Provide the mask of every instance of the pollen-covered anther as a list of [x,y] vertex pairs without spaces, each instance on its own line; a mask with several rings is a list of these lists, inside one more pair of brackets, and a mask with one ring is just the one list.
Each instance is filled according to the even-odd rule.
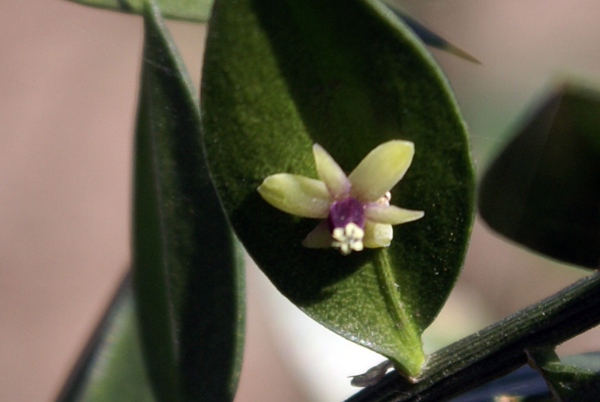
[[332,243],[332,247],[338,249],[343,255],[347,255],[351,253],[351,251],[362,251],[364,247],[363,244],[364,230],[354,223],[352,222],[343,227],[339,227],[332,230],[332,236],[334,240]]

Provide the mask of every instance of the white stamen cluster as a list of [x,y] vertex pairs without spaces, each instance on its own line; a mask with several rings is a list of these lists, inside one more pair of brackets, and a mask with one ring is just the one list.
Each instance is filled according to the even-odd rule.
[[364,247],[362,241],[364,237],[364,231],[356,224],[352,222],[347,224],[344,228],[335,228],[332,233],[333,240],[332,247],[337,249],[344,255],[350,254],[352,250],[357,251],[362,251]]

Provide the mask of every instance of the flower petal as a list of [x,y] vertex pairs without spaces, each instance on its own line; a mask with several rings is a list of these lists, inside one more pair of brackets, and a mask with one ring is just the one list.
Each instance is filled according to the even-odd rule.
[[421,218],[424,216],[424,212],[420,211],[405,209],[394,206],[390,206],[373,203],[374,204],[368,204],[365,210],[365,218],[378,223],[395,225],[413,221]]
[[321,181],[298,175],[283,173],[268,176],[257,189],[263,199],[273,206],[285,212],[302,217],[313,218],[326,218],[329,212],[330,196],[324,183]]
[[312,149],[319,178],[325,183],[329,192],[333,198],[340,198],[343,196],[348,194],[350,190],[350,183],[345,173],[333,158],[329,154],[325,149],[318,144],[314,144]]
[[302,245],[308,248],[328,248],[332,247],[333,239],[329,230],[327,220],[323,220],[316,228],[311,231],[303,241]]
[[365,223],[365,234],[363,240],[363,244],[365,248],[375,248],[388,247],[393,239],[393,227],[389,224],[381,224],[373,222],[367,220]]
[[376,201],[397,184],[407,171],[412,161],[414,153],[414,145],[411,141],[393,140],[382,144],[375,148],[365,157],[348,177],[351,184],[351,195],[363,202],[372,202]]

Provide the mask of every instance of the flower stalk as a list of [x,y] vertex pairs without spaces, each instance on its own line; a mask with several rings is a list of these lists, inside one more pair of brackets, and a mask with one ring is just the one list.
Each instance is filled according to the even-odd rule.
[[508,373],[527,363],[527,356],[525,350],[532,347],[555,346],[597,325],[600,321],[600,273],[596,273],[581,279],[570,286],[551,296],[450,345],[431,355],[420,377],[413,384],[393,371],[386,375],[383,380],[375,385],[362,390],[347,400],[347,402],[442,402]]

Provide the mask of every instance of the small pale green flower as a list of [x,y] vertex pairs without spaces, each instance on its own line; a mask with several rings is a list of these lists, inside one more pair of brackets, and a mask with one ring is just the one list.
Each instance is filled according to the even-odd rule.
[[312,146],[319,180],[293,174],[283,173],[268,176],[258,188],[260,195],[271,205],[285,212],[302,217],[322,219],[321,223],[305,238],[302,244],[309,248],[336,248],[344,255],[367,248],[377,248],[389,246],[393,237],[392,226],[416,220],[424,216],[424,212],[399,208],[390,204],[391,195],[389,191],[401,180],[411,164],[414,153],[414,143],[407,141],[393,140],[382,144],[371,151],[347,177],[343,171],[331,156],[318,144]]

